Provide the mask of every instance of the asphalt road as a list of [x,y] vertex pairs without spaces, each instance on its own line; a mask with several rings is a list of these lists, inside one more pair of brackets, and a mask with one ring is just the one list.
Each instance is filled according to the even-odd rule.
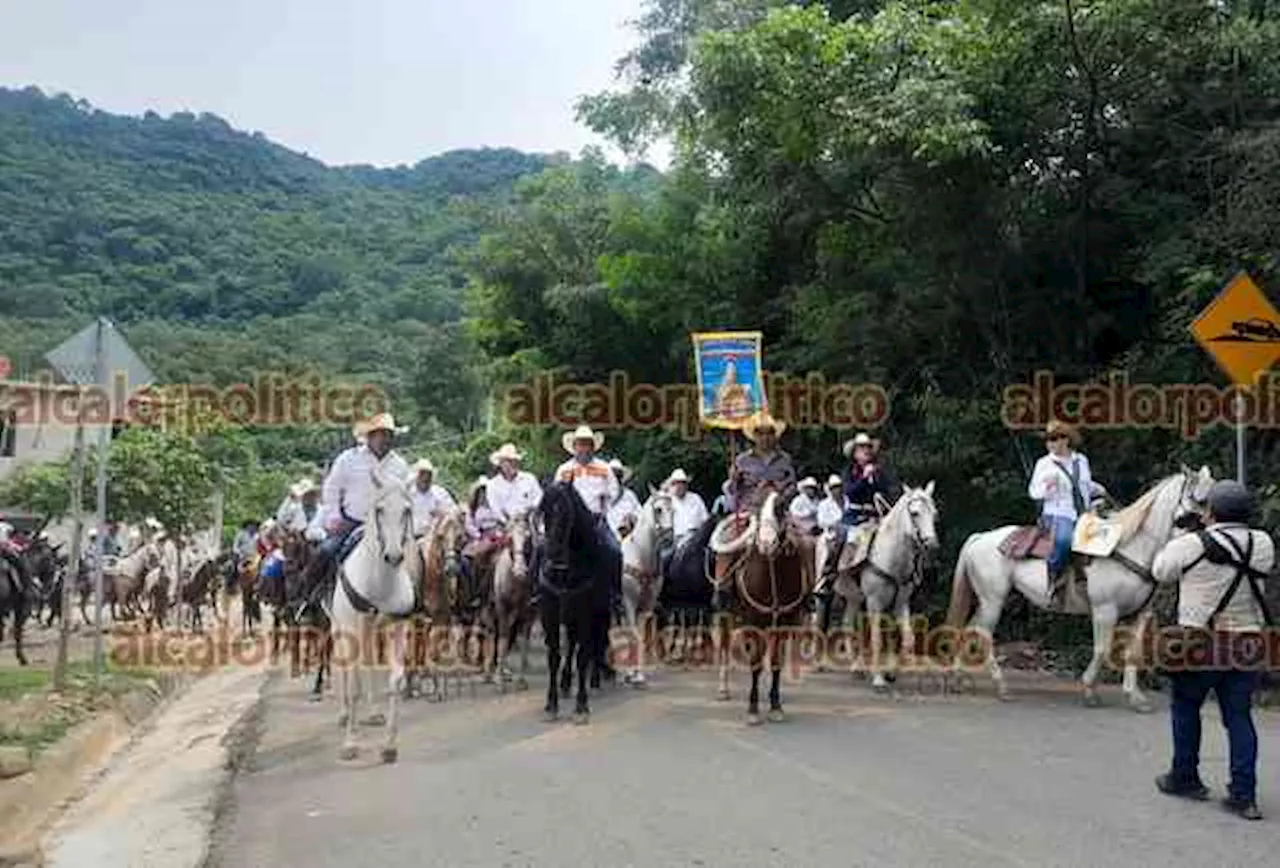
[[1079,866],[1272,865],[1280,848],[1280,779],[1273,759],[1280,750],[1280,714],[1258,714],[1262,755],[1259,802],[1267,821],[1249,824],[1222,811],[1216,802],[1225,778],[1225,741],[1215,708],[1206,708],[1202,762],[1216,801],[1191,804],[1156,794],[1151,780],[1167,764],[1168,711],[1142,716],[1122,708],[1113,689],[1102,709],[1084,709],[1070,685],[1018,685],[1016,701],[1001,705],[984,684],[970,695],[921,695],[908,681],[897,697],[880,697],[845,674],[810,675],[784,687],[785,723],[744,726],[746,674],[736,676],[732,701],[716,701],[712,673],[669,671],[654,676],[645,692],[619,686],[597,693],[589,726],[541,722],[543,676],[535,677],[531,691],[500,695],[489,684],[440,704],[417,699],[403,704],[399,763],[377,763],[379,729],[362,728],[365,750],[356,763],[338,763],[337,702],[308,703],[303,681],[280,680],[271,688],[258,750],[233,785],[231,806],[216,829],[212,864],[226,866],[614,866]]

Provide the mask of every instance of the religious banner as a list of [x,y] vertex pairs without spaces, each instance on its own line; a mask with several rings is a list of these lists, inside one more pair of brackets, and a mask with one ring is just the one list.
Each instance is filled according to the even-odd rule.
[[745,422],[758,412],[767,409],[767,398],[762,380],[761,359],[762,332],[713,332],[692,334],[699,396],[699,412],[702,423],[707,426],[740,430]]

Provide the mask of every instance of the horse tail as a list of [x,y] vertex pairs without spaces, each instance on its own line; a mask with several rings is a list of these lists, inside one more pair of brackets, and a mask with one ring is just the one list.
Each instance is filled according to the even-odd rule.
[[968,536],[960,551],[955,568],[946,622],[949,627],[956,628],[964,627],[974,606],[975,594],[968,574],[969,550],[977,535]]

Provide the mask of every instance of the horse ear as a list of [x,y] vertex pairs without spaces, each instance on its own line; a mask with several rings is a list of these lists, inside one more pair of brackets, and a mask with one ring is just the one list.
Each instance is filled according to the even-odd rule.
[[1212,480],[1212,472],[1207,465],[1202,465],[1199,471],[1199,476],[1202,481],[1209,482]]
[[653,484],[649,483],[648,485],[649,497],[651,499],[657,495],[657,490]]
[[1187,464],[1183,463],[1181,465],[1181,473],[1185,476],[1190,476],[1194,474],[1192,470]]
[[927,484],[924,489],[924,491],[927,497],[932,498],[934,493],[935,485],[935,480],[930,480]]

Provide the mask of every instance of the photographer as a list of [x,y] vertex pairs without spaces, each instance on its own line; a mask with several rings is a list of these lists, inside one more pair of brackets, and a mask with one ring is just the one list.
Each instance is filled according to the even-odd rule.
[[[1264,604],[1262,583],[1274,564],[1274,543],[1267,533],[1247,527],[1254,503],[1248,489],[1232,479],[1215,482],[1208,496],[1209,524],[1204,530],[1175,537],[1156,557],[1152,570],[1157,582],[1179,581],[1178,628],[1200,642],[1185,641],[1179,665],[1170,666],[1173,755],[1171,771],[1155,779],[1160,792],[1204,801],[1210,793],[1198,774],[1202,706],[1210,691],[1215,693],[1229,740],[1230,782],[1224,807],[1250,821],[1261,819],[1256,803],[1257,736],[1251,714],[1252,697],[1260,681],[1259,669],[1241,658],[1242,639],[1257,635],[1270,620]],[[1204,665],[1191,660],[1193,649],[1206,651]]]

